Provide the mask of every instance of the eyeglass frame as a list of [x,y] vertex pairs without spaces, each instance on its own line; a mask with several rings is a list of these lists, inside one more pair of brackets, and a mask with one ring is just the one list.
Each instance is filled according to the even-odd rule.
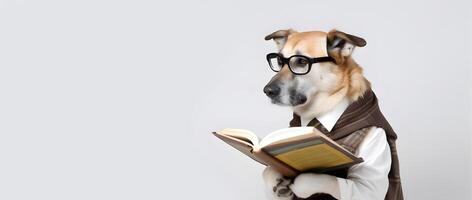
[[[283,54],[277,53],[270,53],[266,55],[266,59],[272,71],[277,72],[281,71],[283,67],[283,66],[287,65],[289,69],[293,74],[298,75],[304,75],[308,74],[311,70],[313,64],[323,62],[331,62],[335,63],[335,59],[329,56],[323,57],[309,57],[302,55],[293,55],[287,58],[282,55]],[[289,61],[289,60],[294,57],[299,57],[304,58],[309,61],[309,64],[307,72],[301,73],[295,72],[293,71]],[[274,69],[270,60],[271,59],[276,57],[280,58],[282,62],[282,66],[278,71]]]

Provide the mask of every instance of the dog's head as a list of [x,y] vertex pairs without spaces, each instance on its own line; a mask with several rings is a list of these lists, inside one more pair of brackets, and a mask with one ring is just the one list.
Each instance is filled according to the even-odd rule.
[[[351,59],[351,55],[355,47],[362,47],[366,45],[366,41],[362,38],[339,31],[333,30],[327,33],[319,31],[305,32],[297,32],[290,29],[288,30],[280,30],[270,34],[265,37],[266,40],[274,40],[279,50],[277,59],[280,66],[277,73],[264,88],[264,92],[271,100],[274,104],[296,107],[302,107],[313,103],[313,97],[320,93],[328,94],[332,94],[344,88],[348,92],[352,93],[356,86],[352,86],[352,76],[356,71],[361,72],[360,67]],[[316,62],[312,63],[308,73],[301,75],[295,74],[297,65],[304,66],[308,65],[306,60],[296,60],[289,57],[300,55],[306,58],[314,60],[321,57],[330,57],[333,61]],[[272,61],[268,58],[269,63]],[[359,74],[363,80],[363,76]]]

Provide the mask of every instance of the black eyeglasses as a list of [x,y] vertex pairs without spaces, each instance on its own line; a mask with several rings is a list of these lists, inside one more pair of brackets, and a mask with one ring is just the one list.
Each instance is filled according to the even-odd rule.
[[293,74],[300,75],[304,75],[310,72],[312,65],[312,64],[316,63],[325,62],[335,62],[335,60],[331,57],[325,57],[311,58],[306,56],[300,55],[295,55],[291,56],[288,58],[282,57],[284,56],[278,53],[269,53],[266,57],[270,67],[274,72],[279,72],[283,67],[283,66],[287,64],[290,70]]

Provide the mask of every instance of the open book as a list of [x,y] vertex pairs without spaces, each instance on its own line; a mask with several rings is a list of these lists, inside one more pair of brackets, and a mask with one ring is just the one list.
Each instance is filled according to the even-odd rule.
[[289,177],[293,177],[302,172],[311,171],[321,173],[328,171],[351,166],[364,161],[361,158],[357,157],[313,127],[294,127],[278,130],[269,134],[261,140],[253,133],[247,130],[239,129],[224,129],[219,131],[213,132],[214,135],[243,153],[264,165],[271,166],[285,176]]

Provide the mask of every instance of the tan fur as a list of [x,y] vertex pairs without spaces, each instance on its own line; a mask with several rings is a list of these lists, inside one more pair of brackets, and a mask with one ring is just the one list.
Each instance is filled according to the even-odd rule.
[[291,54],[287,52],[295,53],[297,51],[304,52],[308,55],[315,57],[320,57],[327,56],[327,52],[326,48],[318,45],[312,45],[317,44],[326,39],[327,33],[319,31],[312,31],[310,32],[295,32],[289,35],[282,52],[283,53]]
[[352,101],[355,101],[364,94],[366,90],[370,89],[371,85],[369,81],[363,76],[363,69],[351,58],[349,58],[348,63],[349,63],[347,68],[348,68],[346,76],[349,79],[348,94],[347,94]]
[[339,81],[338,89],[333,92],[334,94],[338,90],[347,89],[346,95],[348,96],[351,101],[356,101],[366,90],[370,89],[370,83],[363,75],[363,69],[354,61],[352,57],[348,57],[343,59],[345,63],[338,65],[338,69],[340,69],[338,76],[342,77],[340,83]]

